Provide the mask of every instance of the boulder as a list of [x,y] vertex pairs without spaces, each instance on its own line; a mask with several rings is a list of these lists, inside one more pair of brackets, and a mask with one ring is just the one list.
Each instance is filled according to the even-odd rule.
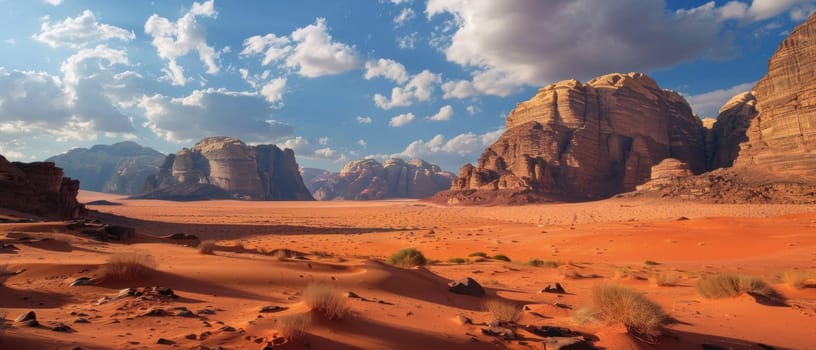
[[84,216],[86,208],[76,200],[79,189],[79,181],[64,177],[62,169],[49,162],[22,163],[16,162],[10,162],[0,154],[0,207],[51,218],[74,219]]
[[476,281],[470,277],[466,277],[457,281],[451,282],[448,284],[450,292],[478,297],[483,297],[486,293],[483,287]]
[[452,173],[443,171],[436,165],[416,159],[406,161],[398,158],[390,158],[380,163],[373,159],[354,160],[346,164],[338,174],[324,175],[319,184],[313,192],[314,197],[319,200],[372,200],[392,198],[423,198],[431,196],[438,192],[449,188],[455,177]]
[[303,183],[292,149],[282,150],[273,145],[263,145],[249,146],[240,140],[228,137],[210,137],[202,140],[190,149],[185,148],[175,154],[169,155],[160,167],[158,173],[147,178],[141,193],[133,198],[142,198],[174,200],[234,199],[251,200],[314,200]]
[[[505,132],[497,141],[483,152],[476,165],[465,165],[449,191],[440,195],[452,199],[458,192],[475,190],[480,192],[507,191],[514,193],[529,192],[545,200],[553,197],[574,200],[605,198],[615,194],[634,190],[636,186],[649,180],[651,167],[668,158],[676,158],[688,164],[693,173],[700,173],[706,170],[705,143],[706,132],[699,118],[695,117],[685,99],[675,92],[661,89],[652,79],[641,73],[615,74],[600,76],[585,83],[574,80],[563,81],[541,88],[533,98],[517,105],[507,118]],[[479,192],[473,192],[472,197],[480,196]]]
[[652,167],[650,180],[645,184],[637,186],[637,190],[641,190],[663,186],[671,185],[683,178],[692,176],[693,174],[687,163],[685,163],[673,158],[666,158],[658,164]]

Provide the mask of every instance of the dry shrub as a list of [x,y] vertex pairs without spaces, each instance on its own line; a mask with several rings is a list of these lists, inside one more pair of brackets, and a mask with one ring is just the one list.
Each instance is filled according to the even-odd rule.
[[791,288],[796,289],[801,289],[805,288],[808,284],[808,280],[812,277],[816,277],[815,273],[804,270],[790,270],[782,273],[780,277],[782,282]]
[[468,257],[477,257],[486,258],[489,256],[484,252],[479,251],[468,254]]
[[276,319],[276,326],[283,337],[292,340],[304,336],[311,325],[312,322],[311,313],[301,313],[299,314],[293,314],[280,317]]
[[492,259],[497,260],[508,262],[511,262],[511,259],[507,256],[503,254],[497,254],[492,257]]
[[580,309],[573,315],[576,321],[584,323],[598,321],[610,323],[620,322],[625,325],[630,334],[648,342],[653,342],[661,334],[663,325],[668,321],[668,317],[661,307],[641,294],[625,287],[613,285],[596,285],[592,290],[593,307]]
[[467,260],[463,258],[455,257],[453,258],[449,258],[448,261],[449,263],[458,264],[463,264],[467,262]]
[[123,281],[137,279],[144,277],[157,266],[156,262],[153,256],[144,253],[128,252],[113,254],[105,264],[100,267],[100,272],[102,280],[114,280]]
[[741,296],[744,292],[767,297],[773,299],[780,299],[781,295],[760,278],[754,276],[727,274],[716,275],[705,277],[698,281],[697,285],[697,289],[700,295],[706,298],[714,299]]
[[393,254],[387,258],[386,263],[390,265],[405,267],[408,267],[420,265],[424,265],[429,262],[420,251],[414,248],[407,248],[399,251]]
[[213,255],[216,247],[217,247],[216,242],[212,240],[204,240],[206,241],[201,241],[198,246],[198,251],[200,254]]
[[494,321],[505,322],[509,322],[513,323],[518,321],[521,317],[521,310],[518,305],[512,302],[500,299],[491,299],[483,302],[483,308],[491,313]]
[[313,310],[323,313],[329,320],[336,319],[341,319],[351,311],[351,307],[347,299],[340,290],[330,285],[318,283],[313,283],[306,286],[302,294],[304,302]]
[[556,261],[548,260],[542,260],[535,258],[530,258],[532,259],[528,260],[527,265],[535,267],[557,268],[560,266],[560,263]]
[[672,273],[653,273],[648,279],[650,283],[656,286],[676,286],[679,280],[679,275]]

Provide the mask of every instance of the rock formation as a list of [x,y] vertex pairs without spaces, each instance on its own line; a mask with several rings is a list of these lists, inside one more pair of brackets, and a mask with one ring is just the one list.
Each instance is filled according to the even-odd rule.
[[711,127],[708,134],[707,143],[707,156],[709,169],[715,169],[727,167],[731,167],[736,159],[739,153],[741,143],[747,141],[746,131],[750,123],[757,116],[756,105],[757,101],[754,95],[750,92],[744,92],[733,97],[721,108],[716,121]]
[[339,175],[338,173],[333,173],[329,171],[321,169],[311,168],[302,168],[300,172],[306,187],[312,194],[319,188],[325,185],[329,181]]
[[425,198],[450,187],[452,180],[456,177],[451,173],[443,171],[437,166],[418,159],[406,161],[400,159],[393,158],[385,160],[382,164],[372,159],[357,160],[347,163],[340,172],[325,180],[322,185],[313,192],[314,197],[319,200],[331,200],[335,199],[352,200],[371,200],[391,198]]
[[[531,100],[518,104],[506,119],[506,131],[495,143],[485,150],[475,166],[469,164],[463,167],[450,192],[440,195],[452,198],[477,190],[481,192],[478,196],[495,196],[484,191],[504,191],[514,194],[525,193],[532,196],[571,199],[603,198],[617,193],[634,190],[636,186],[650,180],[651,167],[670,156],[688,164],[694,173],[706,171],[705,142],[705,130],[700,120],[694,116],[687,102],[677,93],[659,88],[651,78],[639,73],[605,75],[594,79],[585,84],[575,80],[562,81],[542,88]],[[523,201],[536,200],[530,196]]]
[[84,215],[85,211],[84,206],[78,203],[76,198],[79,188],[79,181],[63,177],[63,171],[50,162],[22,163],[17,162],[11,163],[0,154],[0,207],[51,218],[70,219],[75,219]]
[[747,141],[740,145],[740,153],[735,163],[735,167],[747,168],[751,172],[764,171],[775,175],[784,174],[786,179],[809,182],[816,182],[816,15],[811,15],[807,21],[795,28],[782,43],[769,61],[767,74],[759,81],[753,90],[757,100],[756,107],[758,114],[751,122],[747,132]]
[[293,151],[289,149],[281,150],[273,145],[248,146],[240,140],[227,137],[210,137],[202,140],[190,149],[185,148],[165,159],[158,173],[147,178],[142,193],[134,198],[147,198],[179,200],[222,199],[227,198],[251,200],[314,200],[303,183]]
[[157,173],[166,156],[153,149],[128,141],[109,145],[97,145],[90,148],[79,148],[71,150],[66,153],[49,158],[45,161],[53,162],[64,170],[66,176],[81,180],[83,190],[123,194],[136,194],[140,192],[148,175]]
[[671,184],[682,178],[692,176],[693,174],[688,165],[685,163],[673,158],[666,158],[658,164],[652,167],[650,179],[647,183],[637,186],[637,190],[642,190],[658,186],[670,185]]

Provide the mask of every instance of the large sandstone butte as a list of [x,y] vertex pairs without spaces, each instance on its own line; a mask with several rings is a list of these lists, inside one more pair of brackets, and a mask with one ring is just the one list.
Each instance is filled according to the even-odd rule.
[[79,181],[63,177],[63,171],[50,162],[21,163],[17,162],[12,163],[0,154],[0,207],[45,217],[65,219],[75,219],[84,215],[86,208],[76,200],[79,188]]
[[240,140],[228,137],[210,137],[202,140],[190,149],[185,148],[175,154],[168,155],[158,173],[147,178],[142,193],[134,198],[143,198],[177,200],[226,199],[261,200],[314,200],[304,185],[293,151],[289,149],[282,150],[273,145],[265,145],[249,146]]
[[90,148],[77,148],[56,156],[47,159],[46,161],[53,162],[64,170],[66,176],[81,180],[83,190],[123,194],[136,194],[140,192],[148,176],[157,173],[166,156],[151,148],[141,146],[133,142],[127,141],[109,145],[96,145]]
[[428,163],[422,160],[414,159],[406,161],[396,158],[385,159],[382,164],[372,159],[357,160],[347,163],[338,174],[323,179],[319,187],[313,191],[314,197],[319,200],[371,200],[391,198],[422,198],[431,196],[440,191],[449,188],[455,177],[452,173],[443,171],[436,165]]
[[607,197],[618,193],[635,190],[636,186],[649,180],[652,166],[667,158],[675,158],[688,164],[694,173],[706,171],[705,130],[699,118],[695,117],[685,99],[675,92],[661,89],[652,79],[641,73],[603,75],[584,84],[576,80],[566,80],[541,88],[533,98],[517,105],[506,120],[506,132],[480,156],[477,166],[468,164],[461,169],[459,177],[449,192],[441,194],[437,199],[473,200],[497,200],[494,191],[509,193],[511,197],[520,194],[526,194],[522,202],[546,198],[581,200]]
[[811,15],[807,21],[795,28],[782,43],[769,61],[768,72],[754,87],[757,115],[751,122],[747,132],[747,141],[741,144],[738,158],[735,163],[735,168],[746,168],[751,172],[762,170],[769,174],[782,175],[788,180],[810,182],[816,181],[816,15]]

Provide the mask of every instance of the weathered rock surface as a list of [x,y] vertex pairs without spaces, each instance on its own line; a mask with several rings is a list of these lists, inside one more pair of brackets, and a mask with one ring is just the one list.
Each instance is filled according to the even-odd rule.
[[329,181],[336,178],[339,174],[331,172],[327,170],[312,168],[302,168],[300,172],[306,187],[312,194],[318,189],[323,186]]
[[277,146],[271,145],[249,146],[237,139],[226,137],[210,137],[202,140],[190,149],[185,148],[165,159],[158,173],[147,178],[142,193],[134,198],[148,198],[174,200],[195,200],[228,198],[250,200],[314,200],[303,183],[292,149],[280,150]]
[[651,168],[651,179],[645,184],[637,186],[637,190],[642,190],[653,187],[659,186],[670,185],[679,179],[693,175],[693,174],[688,165],[685,163],[673,158],[667,158]]
[[52,163],[48,162],[23,163],[17,162],[12,163],[0,154],[0,207],[47,217],[69,219],[74,219],[83,216],[85,212],[85,207],[76,200],[79,188],[79,181],[63,177],[63,171]]
[[708,169],[714,169],[731,167],[739,154],[740,148],[740,144],[748,140],[746,132],[750,124],[757,114],[756,106],[757,102],[755,97],[752,92],[745,92],[737,95],[731,99],[721,108],[715,123],[710,128],[707,139],[707,149]]
[[313,195],[317,200],[371,200],[391,198],[423,198],[431,196],[440,191],[449,188],[455,176],[451,173],[443,171],[437,166],[418,159],[406,160],[392,158],[380,163],[372,159],[357,160],[347,163],[338,174],[328,177],[324,180],[321,186],[314,190]]
[[705,147],[705,130],[700,120],[694,116],[687,102],[677,93],[662,89],[648,76],[639,73],[615,74],[600,76],[585,84],[575,80],[562,81],[542,88],[531,100],[518,104],[508,117],[506,123],[506,132],[481,155],[476,166],[464,165],[451,191],[479,190],[523,192],[527,191],[537,196],[552,196],[570,199],[590,199],[607,197],[617,193],[634,190],[636,186],[649,180],[651,167],[666,158],[677,158],[689,164],[693,172],[700,173],[706,170]]
[[51,157],[45,161],[53,162],[64,170],[66,176],[81,180],[83,190],[123,194],[136,194],[140,192],[147,177],[158,172],[159,168],[166,156],[151,148],[141,146],[133,142],[128,141],[109,145],[97,145],[90,148],[79,148],[70,150],[66,153]]
[[741,144],[739,156],[735,163],[735,167],[743,167],[752,172],[763,171],[778,175],[784,174],[785,179],[810,182],[816,182],[816,15],[811,15],[807,21],[795,28],[782,43],[769,61],[767,74],[759,81],[753,90],[757,100],[756,107],[758,114],[751,122],[747,132],[747,142]]

